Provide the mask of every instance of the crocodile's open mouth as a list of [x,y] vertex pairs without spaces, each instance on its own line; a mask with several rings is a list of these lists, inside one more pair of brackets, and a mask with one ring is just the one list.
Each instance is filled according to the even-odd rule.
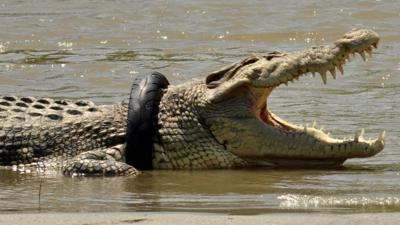
[[[345,149],[354,143],[361,143],[365,144],[365,148],[376,145],[380,143],[383,145],[385,133],[385,131],[382,131],[377,139],[371,140],[365,140],[363,136],[364,130],[356,132],[354,138],[346,138],[340,139],[331,137],[329,133],[325,133],[322,128],[318,129],[315,122],[311,125],[307,125],[301,126],[292,124],[280,118],[269,110],[267,104],[269,95],[277,86],[298,80],[301,76],[305,75],[310,71],[298,71],[298,73],[294,75],[290,79],[275,86],[266,88],[258,94],[259,98],[256,103],[255,112],[259,119],[268,125],[287,133],[296,133],[306,135],[314,138],[317,140],[327,144],[333,144],[341,146]],[[372,43],[371,45],[357,51],[342,55],[342,58],[332,65],[331,64],[331,69],[326,70],[322,69],[319,73],[324,84],[327,84],[327,72],[329,71],[333,79],[336,79],[336,70],[339,70],[343,75],[343,65],[350,60],[350,56],[354,56],[357,52],[365,62],[366,60],[365,52],[370,56],[372,56],[372,47],[377,48],[377,43]]]
[[[368,157],[375,155],[384,149],[384,131],[377,138],[373,140],[365,140],[363,136],[363,130],[356,132],[354,138],[333,138],[321,129],[317,129],[314,125],[308,126],[294,125],[273,114],[268,108],[268,98],[273,90],[280,85],[292,82],[307,74],[320,74],[323,84],[327,84],[327,72],[335,79],[337,70],[343,74],[343,67],[352,55],[358,54],[366,61],[366,54],[371,55],[373,48],[377,48],[379,36],[376,32],[364,29],[353,29],[331,45],[312,47],[302,51],[286,53],[276,52],[251,56],[239,62],[211,73],[206,78],[205,83],[209,91],[207,98],[211,103],[218,105],[221,111],[217,116],[229,114],[220,118],[210,118],[208,123],[219,142],[236,155],[256,165],[265,165],[269,164],[278,165],[310,164],[341,165],[346,159]],[[237,107],[237,111],[228,111],[233,106]],[[249,106],[252,114],[249,113]]]

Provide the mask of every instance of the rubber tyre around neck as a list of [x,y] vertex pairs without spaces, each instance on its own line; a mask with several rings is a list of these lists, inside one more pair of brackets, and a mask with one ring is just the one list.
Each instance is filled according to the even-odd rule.
[[140,170],[149,170],[153,169],[152,161],[153,155],[153,144],[157,126],[157,117],[159,110],[159,106],[163,93],[163,89],[168,88],[169,82],[163,74],[157,72],[153,72],[145,77],[139,77],[135,79],[132,85],[128,106],[127,131],[126,137],[127,137],[125,157],[126,159],[126,163]]

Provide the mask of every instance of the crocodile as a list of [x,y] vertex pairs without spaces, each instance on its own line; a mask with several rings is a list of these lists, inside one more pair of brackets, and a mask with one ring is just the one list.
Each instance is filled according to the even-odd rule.
[[[379,36],[375,31],[364,29],[352,29],[331,45],[312,47],[302,51],[287,53],[277,51],[258,55],[252,55],[238,62],[208,74],[204,79],[193,80],[186,83],[168,86],[163,92],[156,117],[156,135],[151,154],[153,169],[203,169],[238,168],[259,166],[282,167],[333,167],[342,165],[349,158],[372,157],[384,149],[384,130],[376,139],[366,140],[363,135],[364,131],[357,131],[354,138],[346,139],[334,138],[324,131],[313,126],[302,126],[289,123],[271,112],[268,106],[268,98],[273,90],[279,86],[298,80],[302,76],[316,73],[321,76],[323,83],[327,84],[327,71],[336,79],[337,69],[343,74],[343,67],[356,52],[365,60],[367,52],[371,57],[373,49],[377,48]],[[126,145],[127,101],[112,105],[97,105],[91,101],[9,96],[2,96],[0,102],[0,166],[10,168],[44,168],[55,167],[70,175],[88,174],[115,175],[138,175],[140,171],[125,162]]]

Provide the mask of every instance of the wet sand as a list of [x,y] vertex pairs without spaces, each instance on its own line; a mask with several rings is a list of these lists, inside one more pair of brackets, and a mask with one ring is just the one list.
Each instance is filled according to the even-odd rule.
[[197,224],[241,224],[245,225],[252,224],[272,224],[276,225],[285,224],[285,225],[296,224],[318,225],[325,224],[351,224],[376,225],[393,224],[397,223],[400,217],[400,213],[386,213],[364,214],[328,214],[286,213],[266,214],[250,216],[236,215],[231,215],[209,214],[204,213],[200,214],[186,213],[46,213],[40,214],[2,214],[0,217],[0,224],[6,224],[23,225],[27,224],[60,225],[71,225],[114,224],[152,224],[156,225]]

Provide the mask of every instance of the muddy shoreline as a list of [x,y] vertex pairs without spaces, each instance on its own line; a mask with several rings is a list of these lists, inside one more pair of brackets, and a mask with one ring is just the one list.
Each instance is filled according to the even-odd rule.
[[129,213],[126,212],[122,213],[53,213],[1,214],[0,219],[0,224],[12,224],[16,225],[35,224],[40,224],[44,225],[48,224],[70,225],[109,224],[151,224],[155,225],[196,224],[241,224],[245,225],[250,224],[273,224],[278,225],[283,224],[287,225],[294,224],[320,225],[321,224],[362,224],[367,225],[382,224],[395,224],[400,217],[400,213],[382,213],[360,214],[320,214],[298,213],[277,213],[248,216],[238,215],[227,215],[203,213]]

